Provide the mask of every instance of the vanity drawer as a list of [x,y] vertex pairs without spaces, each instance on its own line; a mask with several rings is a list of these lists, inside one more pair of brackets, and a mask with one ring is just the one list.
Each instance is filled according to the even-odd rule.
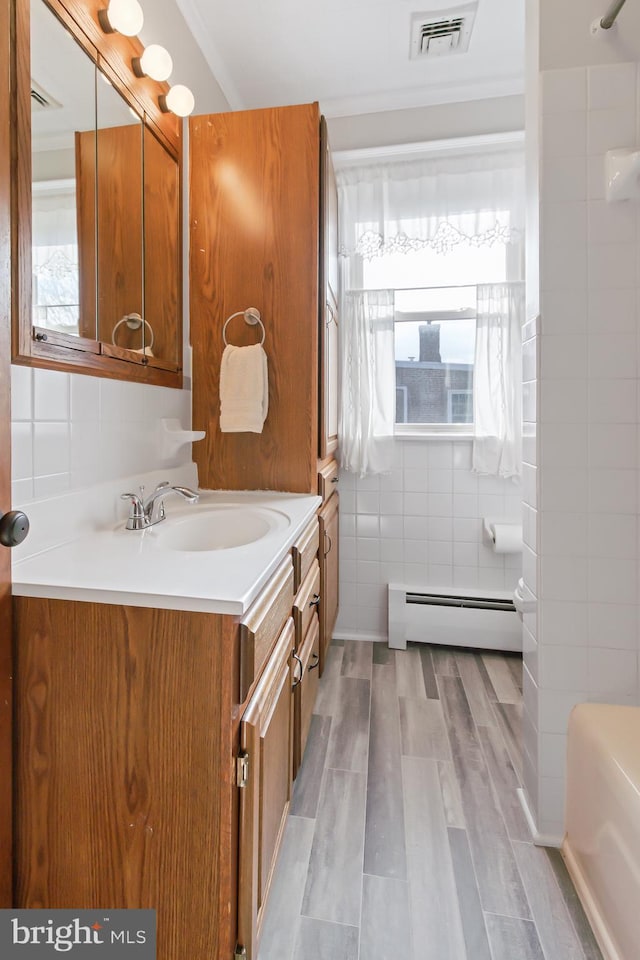
[[322,498],[325,503],[337,489],[339,479],[338,474],[338,463],[335,459],[331,459],[323,464],[318,471],[318,493]]
[[318,562],[315,558],[296,596],[293,606],[293,615],[295,627],[295,635],[296,651],[301,648],[314,612],[318,610],[320,599],[320,568]]
[[[307,740],[318,689],[319,677],[319,645],[320,637],[318,616],[314,613],[299,656],[302,663],[302,681],[294,688],[294,777],[297,772],[302,761]],[[298,664],[295,669],[300,669]]]
[[259,675],[275,643],[283,625],[291,613],[294,593],[293,583],[294,579],[291,557],[287,556],[271,579],[265,586],[243,618],[240,623],[240,691],[239,702],[243,703],[252,684]]
[[319,534],[318,519],[314,517],[295,543],[292,548],[292,553],[294,569],[294,591],[297,591],[305,578],[318,551],[319,545]]

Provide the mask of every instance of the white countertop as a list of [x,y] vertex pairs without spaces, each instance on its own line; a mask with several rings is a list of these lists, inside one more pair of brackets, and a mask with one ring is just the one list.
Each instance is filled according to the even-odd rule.
[[[123,520],[89,529],[64,542],[47,546],[39,551],[15,560],[13,566],[13,595],[240,615],[245,612],[320,505],[322,499],[316,496],[265,491],[200,491],[200,502],[193,508],[172,496],[166,500],[166,521],[144,531],[126,531]],[[191,551],[168,549],[158,535],[195,511],[234,504],[241,509],[262,508],[278,512],[281,518],[277,525],[260,539],[246,545],[210,551]]]

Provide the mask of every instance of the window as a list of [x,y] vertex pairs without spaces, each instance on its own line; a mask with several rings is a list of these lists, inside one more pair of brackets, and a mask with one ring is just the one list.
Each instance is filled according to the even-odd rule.
[[79,334],[79,277],[75,187],[74,181],[60,180],[33,183],[32,285],[33,325],[64,333]]
[[476,284],[506,281],[506,245],[496,240],[490,246],[461,241],[451,248],[441,251],[429,247],[408,252],[389,253],[363,261],[363,287],[395,289],[395,305],[396,432],[414,432],[422,425],[420,432],[455,432],[468,433],[473,422],[473,393],[476,320]]
[[453,423],[469,423],[473,422],[473,392],[471,388],[466,390],[448,390],[448,422]]

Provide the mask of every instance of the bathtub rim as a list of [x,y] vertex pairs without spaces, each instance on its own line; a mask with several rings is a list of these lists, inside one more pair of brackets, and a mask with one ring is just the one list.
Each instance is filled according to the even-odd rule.
[[625,960],[618,948],[595,898],[592,894],[578,859],[574,854],[567,833],[565,835],[560,851],[573,884],[603,956],[603,960]]

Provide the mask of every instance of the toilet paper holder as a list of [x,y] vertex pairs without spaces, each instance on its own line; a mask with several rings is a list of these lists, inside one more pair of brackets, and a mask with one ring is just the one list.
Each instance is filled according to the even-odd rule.
[[483,521],[483,534],[485,542],[497,553],[518,553],[522,551],[522,539],[523,535],[522,522],[507,518],[485,517]]

